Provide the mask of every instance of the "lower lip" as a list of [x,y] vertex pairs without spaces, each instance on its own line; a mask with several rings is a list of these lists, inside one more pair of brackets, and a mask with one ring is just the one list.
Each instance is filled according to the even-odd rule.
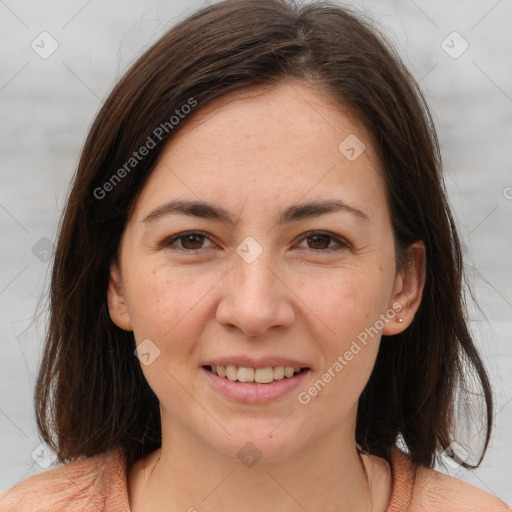
[[224,377],[220,377],[207,369],[201,367],[201,369],[214,387],[228,397],[242,403],[251,404],[256,404],[267,403],[282,397],[296,389],[304,380],[309,372],[309,370],[304,370],[292,377],[274,381],[268,384],[252,383],[243,383],[236,381],[232,381]]

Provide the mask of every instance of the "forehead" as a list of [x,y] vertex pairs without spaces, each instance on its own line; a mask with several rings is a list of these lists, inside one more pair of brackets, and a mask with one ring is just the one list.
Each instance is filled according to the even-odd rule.
[[328,95],[299,82],[292,82],[270,87],[259,87],[221,97],[196,111],[165,148],[139,199],[151,203],[187,196],[191,199],[214,201],[224,200],[236,209],[237,199],[252,200],[268,206],[276,201],[296,201],[306,195],[308,200],[319,199],[328,194],[342,193],[352,199],[378,207],[379,200],[385,201],[384,186],[377,157],[366,131],[351,109],[338,104]]
[[[198,109],[170,142],[169,149],[183,142],[205,138],[224,143],[234,142],[241,151],[245,144],[249,146],[260,143],[266,146],[279,144],[291,146],[308,147],[314,144],[319,152],[327,151],[336,156],[339,151],[338,144],[332,145],[351,134],[358,135],[368,148],[365,156],[376,162],[366,129],[360,121],[354,109],[337,101],[326,92],[300,81],[282,82],[278,85],[256,86],[219,97]],[[320,139],[325,138],[327,134],[331,136],[322,143]]]

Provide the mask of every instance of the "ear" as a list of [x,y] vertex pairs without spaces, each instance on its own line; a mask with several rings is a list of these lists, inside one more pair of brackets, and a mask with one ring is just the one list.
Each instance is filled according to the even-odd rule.
[[[407,251],[407,268],[397,274],[393,295],[388,307],[388,311],[395,311],[396,314],[392,320],[386,324],[382,331],[382,335],[393,335],[404,331],[411,323],[421,303],[426,276],[426,250],[423,242],[419,241],[411,245]],[[403,321],[399,321],[400,317]]]
[[125,299],[122,281],[119,269],[116,263],[112,262],[110,268],[110,277],[107,295],[107,299],[110,317],[115,324],[122,329],[128,331],[133,330],[130,316],[127,304]]

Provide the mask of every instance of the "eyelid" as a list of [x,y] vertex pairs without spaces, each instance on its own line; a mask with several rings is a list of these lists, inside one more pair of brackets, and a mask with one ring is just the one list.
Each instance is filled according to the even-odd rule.
[[[160,248],[164,249],[170,246],[181,239],[191,235],[196,235],[203,236],[207,241],[208,239],[211,243],[215,243],[211,240],[211,236],[207,233],[202,231],[196,230],[191,230],[178,233],[169,237],[166,237],[162,242],[158,244]],[[203,250],[207,248],[193,249],[195,250],[186,249],[176,246],[171,250],[176,250],[182,252],[193,254]]]
[[332,241],[338,243],[339,247],[333,247],[326,249],[316,249],[303,248],[308,252],[316,254],[323,254],[328,253],[345,248],[349,248],[350,244],[343,238],[330,232],[326,231],[317,230],[313,230],[308,232],[301,234],[299,240],[297,241],[301,242],[310,237],[315,236],[325,236],[331,238]]
[[[339,250],[346,248],[350,248],[350,244],[343,238],[328,231],[317,230],[313,230],[301,234],[296,243],[301,242],[313,236],[325,236],[331,238],[331,240],[337,243],[339,247],[333,247],[326,249],[315,249],[303,248],[306,252],[319,255]],[[197,235],[202,236],[207,240],[214,243],[211,239],[211,235],[205,232],[198,230],[191,230],[178,233],[164,239],[159,245],[162,249],[171,246],[175,242],[190,235]],[[186,249],[176,246],[172,250],[193,254],[208,248],[192,249]]]

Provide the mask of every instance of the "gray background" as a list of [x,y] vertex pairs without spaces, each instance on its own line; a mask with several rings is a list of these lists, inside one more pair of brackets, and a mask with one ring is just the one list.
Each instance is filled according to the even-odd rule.
[[[96,0],[31,2],[0,0],[0,150],[1,158],[0,219],[2,242],[0,273],[0,489],[6,489],[30,475],[44,471],[53,460],[41,447],[35,424],[32,397],[45,328],[45,312],[34,322],[35,308],[48,280],[49,256],[63,202],[87,131],[104,98],[134,59],[170,26],[204,4],[200,1],[148,0],[141,2],[114,0],[104,4]],[[512,0],[445,1],[441,0],[353,1],[352,5],[374,17],[394,43],[422,87],[436,123],[444,158],[447,188],[464,243],[468,276],[483,312],[471,306],[470,317],[478,345],[487,363],[495,392],[495,428],[490,448],[480,468],[471,472],[453,464],[440,469],[512,502],[512,339],[512,274],[510,270],[512,194],[511,150],[512,144]],[[45,38],[45,50],[51,49],[49,36],[37,36],[46,30],[60,46],[45,60],[30,47]],[[459,57],[466,40],[469,47]]]

